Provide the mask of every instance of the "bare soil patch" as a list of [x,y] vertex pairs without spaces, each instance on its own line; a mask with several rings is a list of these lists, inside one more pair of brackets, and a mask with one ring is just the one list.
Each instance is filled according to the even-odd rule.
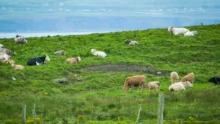
[[170,72],[169,71],[157,70],[156,70],[149,66],[134,65],[130,64],[108,64],[104,65],[98,65],[85,67],[84,70],[91,71],[102,71],[119,72],[143,72],[147,74],[150,74],[164,76],[169,76],[170,74]]

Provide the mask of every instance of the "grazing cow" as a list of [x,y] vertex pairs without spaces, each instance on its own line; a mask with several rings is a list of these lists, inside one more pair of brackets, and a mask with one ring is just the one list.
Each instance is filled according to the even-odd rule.
[[98,51],[95,49],[91,49],[91,53],[96,56],[98,56],[103,58],[107,56],[107,54],[106,53],[102,51]]
[[171,84],[175,83],[179,81],[179,77],[177,72],[171,72],[170,74]]
[[49,56],[46,55],[44,56],[33,58],[31,58],[27,63],[27,65],[31,66],[43,64],[47,61],[51,61],[50,60]]
[[218,77],[212,77],[207,81],[212,83],[216,84],[214,85],[220,84],[220,78]]
[[64,50],[60,50],[53,53],[56,55],[66,55],[66,52]]
[[23,44],[27,43],[27,41],[24,36],[18,35],[16,35],[15,39],[15,43]]
[[77,64],[80,60],[81,62],[81,59],[79,55],[78,57],[74,58],[69,58],[64,61],[69,63],[73,64]]
[[11,64],[12,68],[15,70],[23,70],[24,68],[25,67],[21,65]]
[[184,34],[187,32],[189,32],[189,29],[183,28],[177,28],[169,26],[168,29],[168,30],[170,33],[170,35],[173,34],[175,35]]
[[158,81],[152,81],[148,83],[147,86],[149,90],[156,89],[157,93],[160,89],[160,82]]
[[146,80],[145,82],[146,78],[144,75],[137,75],[135,76],[127,77],[124,83],[124,89],[126,92],[129,88],[130,87],[138,86],[142,86],[142,92],[141,90],[142,94],[145,86],[146,88]]
[[125,44],[132,45],[139,45],[140,43],[136,41],[129,40],[125,40]]
[[193,84],[194,80],[194,76],[195,77],[193,72],[186,75],[187,76],[182,77],[182,80],[180,81],[184,82],[188,81]]
[[180,82],[176,83],[170,85],[169,90],[170,91],[179,91],[184,90],[189,87],[193,87],[193,85],[188,81],[184,82]]

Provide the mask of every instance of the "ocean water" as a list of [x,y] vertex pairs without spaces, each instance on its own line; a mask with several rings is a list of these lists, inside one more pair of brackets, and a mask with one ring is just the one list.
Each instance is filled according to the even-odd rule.
[[27,38],[30,37],[40,37],[51,36],[55,36],[60,35],[60,36],[75,35],[85,35],[95,33],[106,33],[111,31],[95,31],[93,32],[49,32],[39,33],[41,32],[35,33],[30,33],[26,32],[20,33],[1,33],[0,31],[0,38],[16,38],[14,37],[18,34],[23,36]]
[[[179,27],[197,25],[220,24],[220,4],[219,0],[137,0],[71,0],[64,1],[58,0],[47,1],[43,0],[32,1],[22,0],[0,0],[0,38],[9,38],[14,37],[17,33],[29,37],[64,35],[68,35],[89,34],[98,31],[108,31],[139,30],[154,28],[166,28],[169,26]],[[31,32],[41,32],[39,33],[29,33]],[[4,33],[6,32],[12,32],[10,33]],[[48,33],[41,33],[46,32]]]

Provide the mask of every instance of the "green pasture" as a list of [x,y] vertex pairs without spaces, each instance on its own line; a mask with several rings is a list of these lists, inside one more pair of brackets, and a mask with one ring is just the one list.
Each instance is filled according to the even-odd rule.
[[[184,124],[216,124],[220,123],[220,86],[208,82],[208,79],[213,76],[220,76],[220,24],[214,25],[188,26],[187,28],[191,30],[195,30],[199,33],[195,37],[174,36],[170,36],[167,29],[156,29],[125,31],[106,33],[97,33],[86,35],[53,36],[27,38],[28,44],[16,44],[13,38],[4,39],[0,39],[0,43],[16,53],[10,57],[17,63],[25,66],[25,70],[13,70],[10,64],[0,63],[0,124],[18,124],[23,123],[24,107],[26,105],[26,124],[34,124],[33,111],[36,113],[36,122],[46,124],[76,124],[80,123],[91,124],[132,124],[136,123],[139,108],[142,108],[138,122],[144,124],[156,124],[158,111],[158,98],[159,92],[165,95],[164,114],[164,124],[177,124],[180,120]],[[146,82],[158,80],[161,86],[160,92],[146,90],[142,94],[140,87],[130,89],[126,92],[123,91],[123,85],[126,77],[140,74],[146,75]],[[178,72],[180,78],[191,72],[195,72],[195,81],[193,87],[181,92],[169,92],[168,88],[171,83],[169,75],[172,71]],[[27,66],[26,63],[31,58],[43,55],[48,55],[51,61],[39,66]],[[107,58],[100,58],[89,53],[92,48],[106,52]],[[82,60],[77,64],[74,65],[64,62],[67,58],[80,56]],[[137,40],[141,45],[133,46],[129,46],[124,43],[126,39]],[[67,56],[57,56],[52,53],[62,49],[67,52]],[[52,80],[58,78],[66,78],[69,80],[64,83],[56,83]],[[12,80],[13,76],[17,80]],[[34,104],[36,107],[34,111]]]

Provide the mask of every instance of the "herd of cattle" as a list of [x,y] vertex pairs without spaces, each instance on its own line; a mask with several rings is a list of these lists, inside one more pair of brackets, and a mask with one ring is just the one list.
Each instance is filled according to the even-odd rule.
[[[140,86],[142,87],[142,91],[140,92],[143,92],[144,88],[149,88],[147,89],[151,90],[155,89],[158,92],[160,89],[160,82],[158,81],[150,81],[150,82],[146,84],[146,79],[145,75],[138,75],[129,77],[128,76],[125,80],[124,85],[124,90],[126,91],[131,87]],[[186,88],[193,87],[194,77],[195,77],[193,72],[186,75],[187,76],[182,77],[181,81],[179,81],[179,76],[177,72],[171,72],[170,74],[171,84],[168,89],[170,90],[168,91],[177,91],[186,90]]]
[[[144,88],[148,88],[149,90],[156,89],[157,93],[160,89],[160,82],[158,81],[152,81],[146,84],[146,77],[143,75],[138,75],[134,76],[128,77],[125,80],[123,89],[126,91],[131,87],[140,86],[142,87],[142,93],[144,89]],[[168,89],[170,90],[168,91],[176,91],[185,90],[189,87],[193,87],[194,77],[194,73],[190,73],[182,78],[179,82],[179,77],[177,73],[178,72],[171,72],[170,74],[171,84]],[[16,70],[23,70],[24,66],[23,65],[15,64],[15,61],[10,58],[13,53],[14,52],[6,48],[4,48],[4,45],[0,44],[0,61],[3,63],[10,63],[13,69]],[[172,34],[177,35],[182,34],[185,36],[193,36],[197,34],[197,31],[191,31],[185,28],[180,28],[168,27],[168,31]],[[27,65],[29,66],[40,65],[46,63],[46,61],[50,61],[50,57],[46,55],[38,57],[32,58],[27,61]],[[103,58],[107,56],[106,52],[95,50],[97,49],[91,49],[91,54],[95,56],[98,56]],[[24,36],[18,35],[16,35],[15,39],[15,43],[21,44],[25,44],[28,43]],[[66,63],[77,64],[81,59],[79,55],[78,57],[72,58],[67,58],[65,61]],[[220,82],[220,78],[216,77],[212,77],[207,81],[212,82],[215,84],[219,84]],[[140,43],[136,41],[130,40],[125,40],[125,44],[132,45],[139,45]],[[66,54],[65,50],[60,50],[53,53],[56,55],[66,55]]]

